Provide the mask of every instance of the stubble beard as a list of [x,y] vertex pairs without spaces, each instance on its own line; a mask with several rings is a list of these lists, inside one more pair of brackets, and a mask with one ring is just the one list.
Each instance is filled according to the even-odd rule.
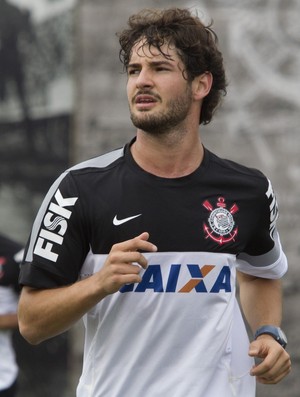
[[168,134],[175,130],[183,123],[187,116],[189,112],[192,101],[191,90],[188,86],[185,94],[181,96],[171,100],[167,104],[167,110],[164,112],[160,112],[156,114],[151,114],[151,112],[146,111],[135,114],[130,109],[131,119],[134,126],[139,129],[145,132],[150,134],[159,136]]

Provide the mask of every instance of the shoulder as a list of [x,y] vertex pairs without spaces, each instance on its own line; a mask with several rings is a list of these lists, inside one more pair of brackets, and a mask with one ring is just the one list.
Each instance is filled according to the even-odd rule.
[[255,168],[249,167],[246,166],[240,163],[233,161],[229,159],[222,158],[206,149],[206,152],[209,157],[209,159],[211,166],[217,168],[215,169],[221,168],[229,173],[243,176],[249,176],[251,177],[261,179],[259,178],[264,178],[264,174],[259,170]]
[[255,168],[251,168],[231,160],[222,158],[213,153],[206,149],[206,153],[208,157],[209,161],[209,169],[212,175],[218,175],[225,181],[229,180],[233,183],[239,184],[241,188],[245,187],[250,187],[252,186],[259,189],[267,190],[269,185],[269,181],[262,171]]
[[84,161],[73,166],[64,172],[79,173],[83,171],[94,170],[104,170],[113,167],[117,164],[122,160],[124,156],[124,152],[125,148],[123,147],[106,153],[91,159]]
[[99,177],[102,178],[106,176],[110,176],[112,170],[117,169],[119,165],[123,163],[125,147],[111,151],[99,156],[79,163],[69,168],[62,173],[58,177],[50,187],[45,198],[46,202],[58,189],[65,191],[65,194],[76,194],[77,190],[83,187],[92,187],[94,181],[99,182]]

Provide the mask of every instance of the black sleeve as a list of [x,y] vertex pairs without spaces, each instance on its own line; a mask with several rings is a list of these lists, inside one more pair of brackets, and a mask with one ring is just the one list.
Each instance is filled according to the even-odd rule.
[[278,207],[276,197],[274,192],[270,181],[266,177],[263,186],[257,198],[257,203],[256,209],[260,214],[259,218],[252,237],[249,241],[244,251],[247,254],[253,256],[257,256],[265,254],[269,252],[273,249],[275,242],[274,234],[276,230],[276,222],[278,218]]
[[19,281],[21,285],[26,285],[37,288],[51,288],[70,284],[75,282],[78,278],[78,274],[89,249],[89,234],[85,227],[85,218],[82,212],[81,199],[79,191],[71,173],[66,172],[53,184],[45,198],[35,220],[27,246],[25,251],[24,260],[21,266],[20,278]]

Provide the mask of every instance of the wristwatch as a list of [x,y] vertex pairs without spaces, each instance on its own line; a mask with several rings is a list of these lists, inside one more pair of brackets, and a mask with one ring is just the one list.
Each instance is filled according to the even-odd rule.
[[280,327],[273,326],[269,325],[264,325],[257,329],[254,336],[254,339],[257,339],[257,337],[263,334],[266,334],[271,335],[284,349],[287,345],[287,338],[285,334]]

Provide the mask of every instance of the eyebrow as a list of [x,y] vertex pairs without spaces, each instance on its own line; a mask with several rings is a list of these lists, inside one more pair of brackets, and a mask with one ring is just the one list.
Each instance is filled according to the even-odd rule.
[[[167,66],[172,66],[176,64],[172,62],[167,60],[163,60],[161,61],[152,61],[146,62],[151,66],[149,67],[154,67],[166,65]],[[141,63],[129,63],[127,67],[127,69],[130,68],[139,68],[141,67]]]

